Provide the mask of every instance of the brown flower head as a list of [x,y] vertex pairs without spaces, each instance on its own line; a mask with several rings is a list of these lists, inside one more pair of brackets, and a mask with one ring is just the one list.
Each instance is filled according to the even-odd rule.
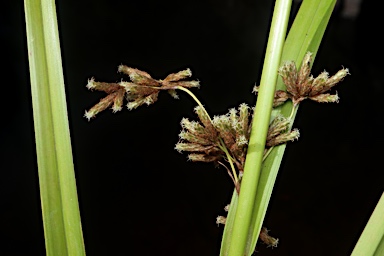
[[270,123],[268,133],[267,132],[266,148],[274,147],[275,146],[286,143],[289,141],[292,141],[299,138],[300,134],[298,130],[299,129],[296,129],[290,130],[291,122],[291,120],[280,115],[279,115]]
[[85,117],[89,120],[102,111],[111,106],[113,111],[114,112],[121,111],[124,98],[125,97],[128,102],[127,106],[130,111],[144,104],[149,105],[157,101],[159,92],[162,90],[166,90],[169,94],[175,98],[177,98],[176,89],[185,88],[199,87],[199,81],[184,81],[184,79],[189,78],[192,74],[190,69],[188,69],[168,75],[164,80],[157,80],[153,78],[146,72],[120,64],[118,71],[128,75],[131,81],[130,82],[122,81],[119,83],[114,83],[96,82],[93,78],[88,81],[87,88],[105,92],[108,94],[105,98],[101,99],[99,103],[94,106],[89,110],[85,112]]
[[231,109],[228,114],[216,116],[211,120],[207,115],[204,109],[199,106],[194,109],[199,118],[201,123],[190,121],[188,119],[184,118],[181,123],[183,129],[179,136],[181,141],[177,143],[175,148],[179,151],[185,151],[189,152],[188,158],[193,161],[212,162],[218,163],[224,159],[228,160],[225,152],[223,146],[228,150],[239,171],[242,171],[245,159],[246,150],[249,138],[249,107],[245,104],[241,104],[238,109]]
[[285,62],[278,72],[287,88],[287,92],[281,91],[276,91],[275,97],[275,101],[279,102],[283,102],[290,97],[295,105],[308,98],[318,102],[338,102],[339,98],[337,94],[333,95],[326,93],[328,91],[345,77],[349,73],[348,69],[344,68],[338,71],[334,76],[330,77],[328,73],[324,71],[318,77],[314,78],[310,75],[312,58],[312,54],[308,52],[304,58],[300,70],[297,70],[295,63],[292,61]]
[[111,83],[97,82],[92,78],[88,80],[87,88],[91,90],[96,89],[94,90],[102,91],[106,92],[108,95],[102,99],[88,111],[86,111],[84,116],[89,120],[95,116],[95,115],[111,106],[114,113],[115,112],[122,110],[123,100],[126,93],[125,89],[116,83]]
[[[193,161],[221,163],[224,160],[228,161],[228,157],[225,152],[226,148],[230,154],[231,160],[235,163],[240,175],[243,171],[250,134],[250,128],[251,124],[249,107],[245,104],[241,104],[237,109],[230,109],[227,114],[215,116],[212,121],[203,108],[199,106],[194,109],[201,122],[191,121],[185,118],[181,120],[182,130],[179,135],[180,140],[176,145],[175,149],[181,152],[189,152],[188,159]],[[267,136],[266,145],[267,149],[296,139],[300,136],[298,129],[290,130],[291,120],[281,116],[277,116],[270,124]]]
[[263,227],[260,232],[259,237],[261,241],[267,245],[267,247],[277,247],[279,240],[269,235],[269,230],[267,228]]
[[176,144],[175,149],[180,152],[184,151],[189,152],[188,159],[193,161],[210,162],[216,162],[222,159],[223,154],[220,148],[220,139],[216,130],[213,126],[209,118],[206,114],[202,107],[199,106],[194,109],[199,118],[201,123],[195,121],[191,121],[184,117],[181,122],[182,130],[179,135],[180,141]]

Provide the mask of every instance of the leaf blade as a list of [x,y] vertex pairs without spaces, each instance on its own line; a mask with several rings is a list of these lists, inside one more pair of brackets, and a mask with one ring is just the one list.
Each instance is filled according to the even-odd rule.
[[47,255],[85,255],[77,195],[67,114],[67,110],[61,61],[61,56],[57,24],[55,3],[51,0],[25,0],[24,3],[30,71],[30,75],[37,156],[40,192],[46,249]]

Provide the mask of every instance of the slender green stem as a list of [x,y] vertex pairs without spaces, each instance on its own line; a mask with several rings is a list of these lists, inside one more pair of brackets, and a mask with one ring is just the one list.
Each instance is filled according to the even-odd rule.
[[274,147],[270,147],[270,149],[269,147],[267,151],[263,156],[263,163],[266,158],[267,158]]
[[239,185],[238,184],[238,179],[237,174],[235,170],[235,167],[234,166],[232,157],[225,146],[224,143],[220,137],[220,139],[221,147],[220,147],[225,153],[227,157],[227,159],[231,167],[232,172],[234,180],[235,180],[235,186]]
[[235,216],[230,246],[228,256],[243,256],[246,249],[247,240],[252,217],[253,208],[262,164],[266,138],[268,130],[277,78],[277,73],[280,63],[280,59],[283,48],[291,5],[291,1],[287,0],[277,0],[275,6],[264,63],[259,92],[255,110],[251,133],[240,191],[237,210]]
[[291,127],[292,127],[295,115],[296,115],[299,105],[300,104],[294,104],[292,108],[291,112],[288,118],[292,121],[291,123]]
[[[192,97],[195,102],[202,108],[208,118],[209,118],[211,122],[212,124],[212,118],[211,120],[210,116],[202,104],[196,96],[188,89],[181,86],[176,86],[175,89],[181,90],[185,92]],[[155,87],[154,87],[152,88],[157,88]]]

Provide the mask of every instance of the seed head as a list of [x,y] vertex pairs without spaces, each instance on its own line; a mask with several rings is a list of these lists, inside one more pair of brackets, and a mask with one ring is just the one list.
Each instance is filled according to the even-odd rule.
[[225,225],[226,221],[226,217],[222,216],[218,216],[216,219],[216,224],[220,225],[219,224]]
[[178,97],[176,90],[181,87],[188,88],[200,86],[198,81],[180,81],[183,79],[190,77],[192,74],[190,68],[167,76],[165,80],[157,80],[153,78],[146,72],[123,65],[119,65],[118,71],[129,76],[131,82],[122,81],[119,83],[96,82],[94,78],[89,79],[86,87],[89,89],[94,90],[93,89],[106,92],[109,95],[115,95],[113,96],[107,96],[108,102],[103,99],[100,101],[103,101],[88,111],[86,111],[86,118],[89,119],[113,104],[112,108],[113,112],[121,111],[124,97],[128,100],[127,107],[130,110],[134,109],[144,104],[151,105],[157,101],[159,92],[162,90],[168,91],[171,96],[177,99]]
[[298,73],[294,62],[293,61],[289,61],[284,63],[282,67],[278,70],[278,74],[281,76],[283,81],[287,88],[287,91],[291,93],[295,97],[299,96],[297,89],[297,85]]
[[298,139],[299,135],[300,135],[298,130],[296,129],[292,130],[288,130],[290,129],[291,120],[286,118],[282,116],[277,116],[271,123],[268,131],[266,143],[266,147],[271,147],[286,143],[289,141],[294,141],[292,140]]
[[269,231],[264,227],[263,227],[260,232],[259,238],[268,246],[266,247],[277,247],[279,240],[279,239],[274,238],[269,235],[268,233]]
[[274,105],[281,104],[287,99],[287,97],[291,98],[295,105],[308,98],[318,102],[338,102],[338,95],[323,94],[328,91],[345,77],[349,73],[348,69],[343,68],[337,72],[334,76],[330,77],[325,71],[315,78],[311,75],[310,75],[312,58],[312,54],[308,52],[303,59],[302,66],[298,72],[293,62],[287,62],[280,68],[278,73],[282,78],[287,88],[287,94],[279,93],[279,95],[275,94],[275,98]]

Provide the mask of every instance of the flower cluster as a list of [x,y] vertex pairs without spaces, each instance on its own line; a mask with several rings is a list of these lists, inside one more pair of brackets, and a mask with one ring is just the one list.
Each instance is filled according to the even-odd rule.
[[[250,116],[250,109],[246,104],[242,104],[236,109],[230,109],[227,114],[216,116],[211,120],[205,110],[200,106],[196,107],[195,111],[198,116],[201,123],[183,118],[181,122],[182,130],[179,135],[180,140],[176,145],[175,149],[179,151],[189,152],[188,159],[194,161],[219,163],[223,165],[222,161],[231,161],[235,163],[239,173],[243,173],[250,132],[251,123]],[[298,130],[290,130],[290,120],[282,116],[278,116],[271,122],[267,136],[266,147],[267,149],[293,140],[298,138],[299,134]]]
[[[312,55],[309,51],[304,58],[300,70],[298,70],[294,62],[290,61],[284,63],[282,67],[278,70],[278,74],[281,76],[283,81],[286,86],[287,91],[279,90],[275,91],[274,103],[274,107],[279,106],[289,99],[296,105],[307,98],[317,102],[338,102],[339,98],[337,94],[332,95],[324,92],[328,91],[339,82],[347,75],[349,74],[349,70],[346,68],[341,69],[334,75],[330,77],[328,73],[325,71],[315,78],[310,74],[311,70]],[[254,87],[254,92],[258,93],[258,87]]]
[[295,105],[307,98],[319,102],[338,102],[339,98],[337,94],[333,95],[326,93],[328,91],[345,77],[349,73],[348,69],[344,68],[340,70],[334,75],[330,77],[328,73],[325,71],[315,78],[310,74],[311,70],[312,54],[308,52],[304,58],[300,70],[298,71],[293,61],[286,62],[279,70],[278,72],[287,88],[287,97],[292,99],[292,100]]
[[278,243],[279,243],[279,239],[277,239],[269,235],[269,230],[267,228],[263,227],[260,232],[259,237],[262,242],[268,246],[266,247],[277,247]]
[[[184,151],[191,152],[188,156],[189,160],[205,162],[214,162],[219,163],[224,159],[228,161],[228,156],[235,163],[239,171],[243,171],[243,167],[245,159],[246,150],[250,132],[249,111],[249,107],[245,104],[241,104],[238,109],[231,109],[228,114],[216,116],[211,120],[205,111],[201,106],[196,107],[195,111],[199,118],[201,123],[183,118],[181,124],[183,129],[179,135],[180,139],[175,148],[180,152]],[[230,156],[225,151],[228,149]]]
[[283,144],[289,141],[294,141],[294,140],[299,138],[300,134],[298,130],[299,129],[296,129],[290,130],[291,122],[291,120],[280,115],[275,118],[272,121],[269,126],[269,129],[267,134],[266,145],[266,149],[282,144]]
[[[179,135],[180,140],[175,147],[179,152],[185,151],[189,153],[188,157],[190,161],[212,162],[219,164],[225,167],[233,180],[238,190],[239,188],[238,176],[242,176],[250,134],[251,120],[250,108],[245,104],[241,104],[238,109],[232,108],[227,114],[215,116],[212,120],[202,105],[188,89],[199,86],[199,81],[185,81],[185,79],[192,76],[190,69],[185,70],[168,75],[164,80],[157,80],[151,77],[147,72],[121,65],[117,70],[129,76],[130,82],[122,81],[119,83],[114,83],[96,82],[93,78],[88,81],[87,88],[105,92],[107,96],[85,113],[85,117],[89,120],[102,111],[111,106],[114,113],[121,110],[124,98],[128,101],[127,107],[131,110],[145,104],[149,105],[157,101],[159,92],[165,90],[177,99],[176,89],[185,91],[193,97],[199,105],[195,110],[200,122],[191,121],[186,118],[181,120],[182,130]],[[298,138],[299,134],[297,130],[290,130],[290,120],[278,115],[271,123],[267,136],[266,147],[266,151],[272,147],[286,142]],[[228,162],[231,168],[228,168],[223,162]],[[283,97],[276,97],[280,102]]]
[[96,82],[93,78],[88,81],[87,88],[92,90],[93,89],[100,91],[106,92],[108,95],[101,100],[89,110],[85,112],[85,117],[89,120],[105,109],[112,106],[113,113],[121,110],[124,98],[126,98],[128,102],[127,106],[130,111],[144,104],[149,105],[157,101],[158,95],[161,90],[166,90],[175,98],[177,98],[176,89],[186,88],[199,87],[199,81],[181,81],[192,76],[191,69],[188,69],[168,75],[164,80],[157,80],[153,78],[147,73],[143,71],[123,65],[120,65],[117,70],[129,76],[131,82],[122,81],[119,83],[114,83]]

